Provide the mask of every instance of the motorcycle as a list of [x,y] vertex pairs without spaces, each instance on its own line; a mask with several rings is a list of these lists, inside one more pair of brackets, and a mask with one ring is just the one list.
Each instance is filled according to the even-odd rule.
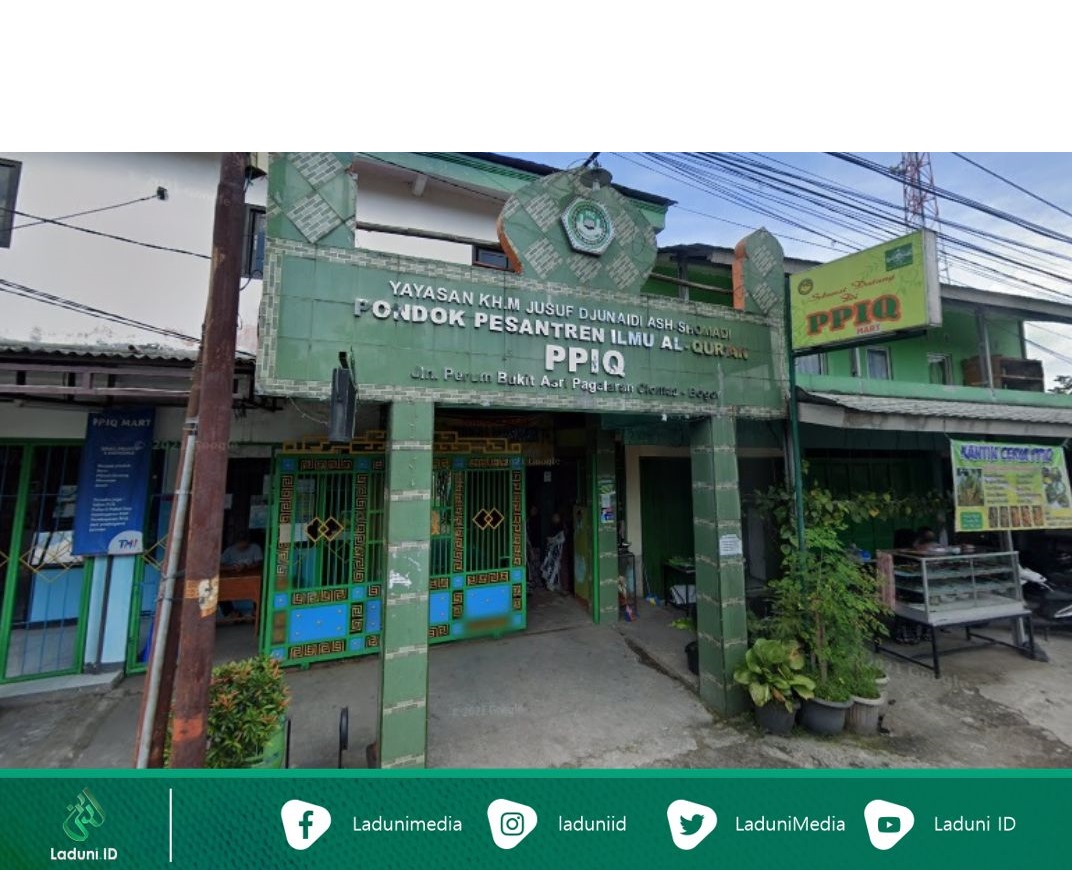
[[1019,569],[1021,587],[1025,603],[1032,612],[1035,622],[1044,628],[1067,629],[1072,628],[1072,572],[1052,572],[1047,576],[1021,565]]

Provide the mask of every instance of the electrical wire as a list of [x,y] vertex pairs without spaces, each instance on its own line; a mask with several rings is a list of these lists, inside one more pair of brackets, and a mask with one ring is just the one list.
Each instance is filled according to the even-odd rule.
[[[793,212],[798,217],[802,211],[826,222],[835,214],[834,223],[855,233],[885,241],[892,233],[903,232],[904,224],[897,205],[873,196],[860,193],[813,173],[795,168],[783,161],[774,160],[791,171],[782,170],[755,158],[736,155],[687,154],[670,156],[659,153],[644,153],[646,168],[681,181],[683,176],[686,184],[779,220],[790,218],[779,208],[770,208],[772,203],[793,209],[793,199],[774,195],[772,191],[783,192],[791,198],[800,198],[811,205]],[[987,271],[987,276],[1067,300],[1071,295],[996,268],[985,261],[1011,266],[1062,283],[1071,281],[1063,274],[1056,272],[1041,260],[1003,255],[990,249],[944,232],[941,237],[947,244],[947,257],[977,275]],[[1072,260],[1069,256],[948,220],[946,225],[955,226],[998,245],[1015,250],[1024,249],[1061,260]],[[717,183],[717,174],[733,178],[738,190],[733,192]],[[845,240],[833,239],[834,234],[807,226],[806,231],[845,244]],[[743,180],[753,199],[749,200],[739,194]],[[953,255],[948,249],[950,244],[971,256]]]
[[955,156],[997,179],[1038,201],[1056,210],[1066,216],[1072,218],[1072,213],[1060,206],[1040,196],[992,170],[973,160],[961,153],[952,152]]
[[[63,221],[72,218],[109,211],[130,205],[152,200],[162,199],[158,192],[151,195],[108,206],[80,211],[59,216],[51,221]],[[49,223],[49,219],[39,219],[10,227],[11,231],[17,230]],[[5,209],[5,211],[15,211]]]
[[0,292],[6,293],[54,306],[102,320],[188,342],[200,343],[200,338],[167,328],[163,328],[63,297],[0,278]]
[[53,219],[27,213],[19,210],[0,207],[3,210],[19,216],[32,219],[37,222],[50,224],[96,236],[123,242],[150,249],[185,255],[207,260],[212,259],[209,255],[178,248],[146,242],[65,223],[58,219]]

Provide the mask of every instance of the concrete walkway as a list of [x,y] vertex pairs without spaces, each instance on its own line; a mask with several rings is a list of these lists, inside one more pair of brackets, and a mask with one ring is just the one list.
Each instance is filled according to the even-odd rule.
[[[596,627],[575,601],[541,593],[530,602],[530,629],[523,634],[433,647],[430,653],[429,765],[435,767],[623,767],[723,768],[728,767],[1070,767],[1072,758],[1072,637],[1055,635],[1044,645],[1052,662],[1034,662],[1000,647],[943,659],[943,678],[937,681],[924,669],[888,660],[891,701],[884,720],[888,735],[823,739],[799,731],[787,739],[759,735],[748,715],[726,720],[714,716],[700,703],[682,651],[690,632],[669,627],[676,614],[642,604],[638,622]],[[0,767],[129,767],[143,678],[133,676],[107,692],[0,702]],[[364,766],[364,748],[375,736],[379,675],[377,658],[362,658],[287,672],[293,698],[292,768],[323,768],[337,765],[339,710],[350,707],[350,767]],[[219,628],[219,651],[235,657],[251,652],[252,635],[246,626]]]

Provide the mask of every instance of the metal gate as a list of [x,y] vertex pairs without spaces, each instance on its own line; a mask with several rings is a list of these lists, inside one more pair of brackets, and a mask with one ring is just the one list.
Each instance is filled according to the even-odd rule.
[[433,459],[432,549],[429,607],[429,639],[434,643],[523,629],[526,619],[524,499],[524,471],[521,457],[438,456]]
[[75,557],[71,554],[75,505],[81,448],[76,445],[0,445],[0,633],[0,682],[79,672],[83,665],[86,616],[93,566],[92,558]]
[[[265,620],[261,648],[288,666],[379,651],[383,621],[383,591],[386,578],[384,454],[277,455],[273,475],[273,508],[266,560]],[[523,458],[439,456],[434,457],[430,522],[429,642],[434,643],[523,629],[526,620]]]
[[273,519],[268,545],[266,603],[262,648],[288,665],[363,654],[379,648],[382,619],[382,591],[385,563],[383,511],[385,462],[382,455],[357,455],[308,457],[280,455],[276,458],[273,493]]

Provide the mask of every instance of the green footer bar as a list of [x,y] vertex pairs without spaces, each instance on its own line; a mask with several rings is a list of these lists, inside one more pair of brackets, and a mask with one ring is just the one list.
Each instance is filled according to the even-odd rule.
[[1070,861],[1067,817],[1072,795],[1072,771],[860,771],[732,772],[495,772],[482,774],[442,772],[149,772],[79,771],[0,774],[0,808],[5,824],[0,846],[0,866],[5,868],[154,869],[933,869],[1066,869]]

